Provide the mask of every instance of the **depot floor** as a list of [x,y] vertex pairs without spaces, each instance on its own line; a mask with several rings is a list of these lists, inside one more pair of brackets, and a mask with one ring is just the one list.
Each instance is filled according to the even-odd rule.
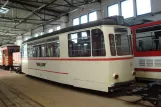
[[121,94],[117,93],[109,94],[87,90],[72,87],[40,79],[22,74],[11,73],[7,71],[1,70],[0,71],[0,107],[154,107],[150,103],[146,102],[140,100],[140,97],[136,96],[118,96]]

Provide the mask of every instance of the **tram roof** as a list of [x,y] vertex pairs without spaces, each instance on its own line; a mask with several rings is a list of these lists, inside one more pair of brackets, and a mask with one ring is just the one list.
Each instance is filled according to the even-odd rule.
[[105,25],[118,25],[125,26],[129,26],[128,24],[124,22],[124,18],[121,16],[115,16],[106,18],[96,21],[95,21],[84,24],[73,26],[61,29],[57,31],[52,32],[47,34],[44,34],[44,35],[33,38],[30,39],[23,42],[24,43],[32,41],[43,38],[48,37],[59,34],[72,31],[83,29],[96,26]]
[[0,48],[9,47],[20,47],[18,45],[12,44],[6,44],[1,46],[0,47]]

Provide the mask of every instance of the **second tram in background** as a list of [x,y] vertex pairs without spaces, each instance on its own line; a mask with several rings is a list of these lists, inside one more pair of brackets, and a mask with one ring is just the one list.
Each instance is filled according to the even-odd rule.
[[13,66],[13,53],[16,52],[20,52],[20,46],[12,44],[7,44],[0,47],[0,66],[4,68],[5,69],[10,69],[11,68],[12,70]]
[[48,34],[38,37],[30,39],[24,42],[22,46],[22,72],[26,73],[26,74],[45,79],[53,81],[60,83],[71,85],[77,87],[107,92],[115,90],[130,84],[134,82],[135,76],[133,61],[133,56],[131,44],[131,32],[130,28],[123,23],[124,22],[122,18],[120,20],[117,16],[116,18],[109,18],[101,20],[67,28]]
[[131,27],[133,35],[133,40],[134,54],[135,58],[134,59],[135,63],[135,67],[136,75],[137,79],[146,80],[150,81],[161,80],[161,21],[156,21],[158,22],[151,22],[139,25],[133,26]]

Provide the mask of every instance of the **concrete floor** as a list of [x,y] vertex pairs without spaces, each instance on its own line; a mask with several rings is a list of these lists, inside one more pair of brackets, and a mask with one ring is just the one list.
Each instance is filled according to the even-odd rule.
[[59,84],[32,77],[26,76],[22,74],[10,73],[6,71],[2,70],[0,70],[0,107],[154,107],[154,106],[147,102],[139,101],[140,97],[134,96],[119,96],[118,93],[110,94],[102,93],[89,90],[80,89],[69,86]]

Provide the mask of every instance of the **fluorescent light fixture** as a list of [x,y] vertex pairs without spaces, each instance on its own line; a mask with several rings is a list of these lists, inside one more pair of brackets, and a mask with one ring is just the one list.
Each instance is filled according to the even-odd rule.
[[45,32],[41,32],[40,35],[43,35],[44,33]]
[[27,36],[25,39],[25,41],[29,39]]
[[57,26],[56,30],[60,30],[62,28],[59,26]]
[[6,14],[9,10],[9,9],[2,7],[0,9],[0,13],[2,14]]
[[35,33],[35,37],[38,37],[40,35],[36,34]]
[[49,29],[48,33],[49,31],[49,33],[53,32],[53,29]]

